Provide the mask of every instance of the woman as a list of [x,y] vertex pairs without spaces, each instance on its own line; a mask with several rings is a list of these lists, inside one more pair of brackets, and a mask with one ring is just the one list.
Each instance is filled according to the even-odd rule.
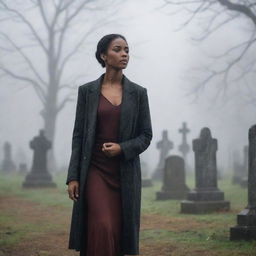
[[69,197],[74,201],[70,233],[69,248],[79,250],[81,256],[112,256],[135,255],[139,254],[139,235],[141,191],[141,176],[139,155],[149,146],[152,138],[152,132],[150,114],[146,89],[128,80],[123,74],[122,70],[126,68],[129,60],[129,50],[126,39],[122,35],[111,34],[103,37],[97,45],[96,58],[101,65],[106,68],[106,72],[100,78],[79,87],[75,121],[72,142],[72,151],[68,173],[67,181]]

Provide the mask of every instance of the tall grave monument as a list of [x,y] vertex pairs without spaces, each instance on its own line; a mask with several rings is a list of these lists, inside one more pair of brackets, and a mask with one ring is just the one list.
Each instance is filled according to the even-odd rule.
[[189,146],[187,142],[187,135],[190,131],[187,127],[187,126],[186,122],[183,122],[182,126],[183,127],[179,129],[179,133],[183,134],[182,135],[182,142],[180,146],[179,144],[179,150],[182,154],[183,158],[185,162],[186,165],[187,163],[187,155],[189,151]]
[[12,172],[16,170],[16,166],[13,161],[12,158],[12,148],[10,143],[9,142],[5,142],[3,149],[4,153],[4,157],[3,159],[1,168],[4,173],[8,173]]
[[216,159],[217,143],[217,139],[212,138],[210,128],[203,128],[198,139],[193,139],[193,150],[195,154],[195,164],[196,184],[196,188],[188,193],[187,200],[181,202],[181,213],[193,213],[197,214],[210,212],[218,210],[228,210],[230,207],[230,203],[224,200],[224,193],[218,189],[217,184],[217,166]]
[[238,151],[234,151],[233,154],[233,172],[232,183],[235,184],[240,184],[242,179],[242,173],[243,165],[241,163],[240,156]]
[[31,172],[27,175],[25,180],[23,184],[23,187],[56,187],[56,184],[52,182],[52,178],[50,174],[47,169],[47,152],[51,147],[51,142],[46,138],[44,134],[44,130],[40,130],[39,136],[35,137],[34,138],[30,143],[30,148],[34,151],[33,158],[33,162],[31,170]]
[[249,161],[248,172],[248,204],[246,208],[240,212],[237,216],[237,226],[230,228],[230,240],[256,240],[256,124],[249,129]]
[[247,144],[245,147],[244,145],[243,154],[244,158],[243,161],[242,178],[240,182],[240,185],[245,188],[247,188],[248,182],[248,159],[249,151],[249,147]]
[[159,161],[155,171],[153,175],[153,179],[159,179],[161,180],[163,176],[163,172],[165,164],[165,159],[171,149],[173,149],[173,142],[169,140],[168,136],[168,132],[167,130],[163,130],[162,135],[162,139],[158,142],[157,143],[157,149],[159,149],[160,153]]

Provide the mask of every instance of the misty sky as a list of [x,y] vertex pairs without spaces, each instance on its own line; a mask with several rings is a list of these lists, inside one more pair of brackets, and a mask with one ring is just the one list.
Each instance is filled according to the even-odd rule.
[[[206,126],[211,129],[213,137],[217,138],[219,143],[218,160],[218,165],[226,169],[234,150],[242,150],[243,146],[247,144],[247,132],[249,127],[255,123],[255,115],[254,106],[244,103],[242,95],[243,87],[231,87],[227,97],[214,102],[213,100],[216,89],[213,83],[200,95],[197,101],[193,103],[193,97],[184,96],[194,86],[196,79],[191,79],[195,68],[205,65],[208,61],[207,53],[218,53],[240,40],[245,34],[242,30],[243,20],[239,20],[239,24],[233,23],[201,44],[199,45],[192,42],[191,38],[200,31],[200,26],[196,21],[186,28],[178,32],[174,32],[186,18],[180,14],[173,16],[167,15],[167,9],[158,9],[160,1],[142,1],[129,0],[119,8],[114,22],[97,30],[73,61],[66,72],[68,82],[77,86],[98,78],[104,71],[97,62],[94,56],[97,42],[104,35],[110,33],[120,33],[126,37],[130,48],[130,62],[124,73],[129,79],[147,88],[149,97],[153,129],[153,139],[150,148],[142,155],[143,160],[148,162],[151,172],[155,167],[158,160],[158,154],[155,145],[160,138],[163,129],[168,129],[169,137],[174,143],[175,147],[171,153],[179,154],[177,148],[181,141],[181,136],[177,131],[186,120],[191,131],[188,137],[189,143],[198,136],[201,128]],[[5,78],[1,78],[0,89],[0,148],[7,139],[13,146],[13,155],[16,161],[20,162],[24,157],[21,152],[25,152],[27,164],[31,165],[32,152],[27,144],[43,125],[42,119],[39,115],[42,105],[31,87],[17,81],[11,82]],[[56,142],[55,153],[59,166],[67,166],[70,156],[72,131],[74,122],[75,102],[66,106],[59,116],[57,122]],[[17,40],[22,40],[22,31],[17,32]],[[86,28],[86,24],[81,24],[81,31]],[[40,66],[40,55],[35,55]],[[194,155],[190,152],[190,162]],[[4,156],[1,150],[0,159]],[[70,41],[74,35],[70,34]]]

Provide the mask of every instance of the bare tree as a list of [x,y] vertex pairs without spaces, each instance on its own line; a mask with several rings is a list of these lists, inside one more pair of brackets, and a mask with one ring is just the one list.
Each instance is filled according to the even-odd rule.
[[[241,82],[241,81],[245,82],[248,89],[248,95],[251,102],[256,102],[256,98],[255,91],[252,95],[253,88],[247,80],[249,75],[253,75],[255,71],[256,59],[252,53],[255,49],[256,35],[256,4],[254,0],[242,0],[238,1],[224,0],[164,0],[163,8],[168,8],[168,6],[176,6],[179,10],[169,14],[185,13],[186,19],[179,29],[183,29],[197,18],[197,21],[202,21],[202,30],[199,36],[193,39],[199,43],[209,38],[213,34],[222,29],[230,25],[237,26],[238,32],[246,33],[243,37],[243,41],[237,43],[217,56],[210,56],[214,58],[213,64],[203,68],[205,76],[193,89],[193,93],[197,93],[205,88],[205,86],[216,79],[220,79],[222,83],[219,83],[218,93],[225,92],[230,83]],[[245,21],[246,30],[241,31],[241,27],[236,25],[242,20]],[[227,39],[229,33],[227,29],[226,33]],[[216,65],[216,60],[219,60],[218,65]],[[223,42],[217,42],[220,44]]]
[[[99,28],[111,22],[114,10],[110,16],[107,9],[110,5],[112,9],[118,2],[113,0],[54,0],[48,1],[36,0],[22,1],[16,0],[10,1],[4,0],[0,0],[0,48],[2,53],[8,54],[8,58],[2,58],[7,61],[0,61],[0,78],[7,77],[14,81],[24,82],[28,85],[32,86],[43,105],[43,109],[41,113],[44,123],[46,135],[50,140],[54,142],[56,122],[58,115],[68,102],[73,101],[74,93],[71,94],[72,86],[66,82],[63,75],[68,65],[81,48],[88,40],[89,36]],[[60,102],[58,95],[66,90],[67,94]],[[15,34],[10,28],[10,24],[14,24]],[[16,64],[14,65],[7,60],[14,59]],[[100,18],[97,19],[97,12],[100,12]],[[83,30],[79,30],[83,21]],[[21,59],[23,65],[18,65]]]

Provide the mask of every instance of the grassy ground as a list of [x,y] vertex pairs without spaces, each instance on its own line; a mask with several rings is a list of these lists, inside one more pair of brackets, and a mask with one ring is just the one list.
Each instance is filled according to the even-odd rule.
[[[246,206],[247,200],[247,191],[239,186],[231,184],[230,179],[227,178],[219,181],[219,188],[225,192],[225,199],[231,201],[231,210],[228,212],[223,212],[201,215],[180,214],[180,201],[173,200],[161,201],[156,201],[155,193],[161,189],[161,182],[155,182],[153,187],[147,188],[143,188],[142,197],[141,231],[140,234],[140,251],[142,256],[170,256],[201,256],[205,255],[210,256],[256,256],[256,241],[248,242],[243,241],[237,242],[233,242],[229,241],[229,228],[236,225],[236,215]],[[0,256],[60,256],[71,256],[78,255],[78,253],[67,249],[68,236],[72,203],[67,196],[65,182],[65,175],[55,175],[54,180],[57,184],[57,188],[53,189],[23,189],[21,185],[24,177],[18,176],[0,175]],[[194,181],[192,177],[188,177],[188,184],[190,188],[194,188]]]

